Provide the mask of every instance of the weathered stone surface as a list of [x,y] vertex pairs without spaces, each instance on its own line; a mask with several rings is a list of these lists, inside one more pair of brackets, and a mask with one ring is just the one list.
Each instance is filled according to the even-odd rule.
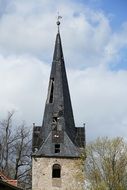
[[[32,169],[32,190],[81,190],[83,186],[84,173],[81,168],[81,166],[80,159],[58,158],[48,158],[45,157],[41,158],[33,158]],[[61,177],[59,178],[52,178],[52,166],[55,164],[59,164],[61,167]]]

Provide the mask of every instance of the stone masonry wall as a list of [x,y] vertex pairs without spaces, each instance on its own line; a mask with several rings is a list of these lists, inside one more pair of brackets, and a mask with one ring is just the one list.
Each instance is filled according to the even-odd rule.
[[[83,189],[84,173],[81,166],[81,162],[80,159],[76,159],[72,158],[68,159],[69,158],[46,158],[42,157],[44,158],[33,158],[32,161],[32,190],[81,190]],[[55,164],[59,164],[61,167],[61,178],[52,178],[52,166]]]

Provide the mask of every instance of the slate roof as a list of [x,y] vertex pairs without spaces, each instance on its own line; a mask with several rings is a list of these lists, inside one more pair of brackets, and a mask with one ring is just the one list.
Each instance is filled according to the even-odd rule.
[[[59,31],[58,32],[56,36],[55,46],[52,65],[49,83],[48,93],[45,108],[42,126],[40,129],[38,127],[34,126],[33,140],[33,148],[34,153],[32,154],[35,156],[68,157],[79,157],[80,153],[80,147],[84,147],[85,143],[84,145],[85,140],[84,127],[79,130],[80,129],[75,127],[75,125],[72,108],[69,90],[66,72],[63,53],[61,39]],[[58,153],[54,153],[54,147],[56,143],[61,145],[60,146],[60,152]],[[34,147],[35,149],[36,147],[36,151],[34,151]],[[36,134],[36,130],[38,131]],[[80,138],[81,135],[81,140]]]
[[[78,157],[80,153],[79,149],[74,145],[66,133],[65,131],[64,133],[64,142],[62,143],[60,143],[60,147],[61,151],[57,153],[54,154],[55,143],[52,143],[52,132],[50,132],[49,136],[47,138],[35,155],[38,156],[42,156],[57,157]],[[52,146],[49,146],[50,145]]]

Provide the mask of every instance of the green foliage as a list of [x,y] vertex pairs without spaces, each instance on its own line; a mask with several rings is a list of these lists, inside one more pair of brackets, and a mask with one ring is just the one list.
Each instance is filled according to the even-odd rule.
[[110,139],[106,138],[99,138],[94,142],[89,144],[86,149],[87,158],[85,164],[85,175],[86,181],[88,181],[90,185],[89,184],[89,189],[92,190],[126,190],[127,188],[127,145],[122,138],[118,138]]

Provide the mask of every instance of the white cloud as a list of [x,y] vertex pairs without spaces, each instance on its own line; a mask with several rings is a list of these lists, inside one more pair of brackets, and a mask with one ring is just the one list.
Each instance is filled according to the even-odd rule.
[[127,71],[122,70],[116,71],[110,71],[107,66],[118,59],[121,55],[120,53],[121,49],[127,47],[127,26],[125,22],[119,31],[113,32],[108,17],[102,12],[93,10],[85,6],[72,1],[65,0],[61,1],[41,0],[27,0],[12,0],[10,1],[6,0],[6,4],[0,1],[1,7],[5,7],[0,12],[0,82],[1,89],[0,94],[0,120],[4,117],[7,111],[13,109],[17,110],[17,116],[19,120],[26,120],[29,126],[34,122],[41,125],[48,84],[50,66],[46,63],[51,63],[56,32],[56,28],[55,24],[57,11],[60,10],[63,17],[61,25],[61,34],[66,65],[70,70],[68,71],[70,88],[74,110],[74,114],[76,121],[76,125],[80,126],[86,121],[87,134],[87,138],[91,139],[96,137],[99,135],[106,135],[111,136],[118,135],[126,136],[127,114],[127,105],[126,101],[127,93],[126,87],[127,81]]
[[[83,71],[77,70],[69,70],[68,72],[70,89],[76,124],[78,126],[82,126],[85,121],[86,125],[87,137],[88,139],[95,138],[100,135],[117,136],[122,136],[126,137],[127,116],[127,102],[126,104],[127,91],[126,87],[127,81],[127,71],[112,72],[103,67],[96,67],[92,68],[89,68]],[[30,125],[34,122],[39,125],[41,125],[42,119],[42,115],[44,108],[47,92],[49,73],[49,65],[38,60],[34,58],[26,57],[0,57],[0,82],[1,90],[0,97],[1,113],[1,118],[6,114],[7,110],[15,109],[17,112],[17,118],[20,120],[26,120],[27,124]]]
[[83,122],[86,122],[87,137],[91,138],[96,137],[100,135],[115,136],[126,136],[127,125],[126,120],[127,122],[127,104],[126,100],[127,92],[126,86],[127,80],[127,71],[111,72],[105,68],[99,67],[91,68],[84,71],[74,71],[70,73],[70,78],[71,92],[74,109],[75,116],[77,125],[81,126]]
[[9,110],[13,110],[14,109],[17,113],[17,117],[21,120],[26,120],[27,124],[31,124],[31,122],[40,122],[40,116],[42,120],[42,115],[44,104],[46,98],[47,84],[49,73],[49,66],[32,57],[8,57],[6,58],[1,56],[0,59],[0,87],[1,85],[0,97],[1,113],[0,118],[4,117],[5,116],[7,111]]
[[63,17],[61,26],[61,30],[64,48],[68,63],[71,67],[71,64],[76,67],[87,67],[93,65],[104,64],[103,62],[107,63],[111,61],[114,56],[114,52],[118,52],[126,43],[126,26],[118,33],[113,33],[110,25],[110,21],[108,17],[104,13],[100,11],[95,11],[83,5],[68,1],[68,3],[64,0],[61,2],[57,1],[56,4],[49,0],[48,1],[40,0],[36,2],[34,0],[28,1],[10,0],[7,4],[3,13],[0,20],[0,50],[4,55],[13,54],[28,54],[47,60],[47,56],[51,58],[54,41],[54,37],[56,32],[56,26],[55,26],[57,11],[61,9],[61,14]]
[[107,51],[106,55],[106,59],[107,63],[109,60],[109,62],[113,60],[116,61],[120,58],[120,52],[123,48],[127,48],[127,22],[126,22],[121,25],[123,26],[121,26],[119,31],[114,33],[110,36],[110,39],[105,49],[106,53]]

